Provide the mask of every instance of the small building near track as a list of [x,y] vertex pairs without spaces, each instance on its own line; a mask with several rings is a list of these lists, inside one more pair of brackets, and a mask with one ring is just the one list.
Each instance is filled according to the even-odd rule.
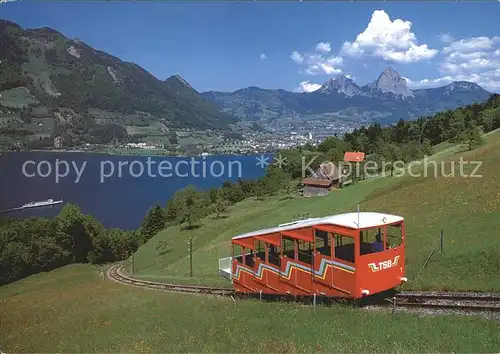
[[353,163],[358,162],[363,162],[365,158],[365,153],[363,152],[345,152],[344,157],[344,162],[349,162]]
[[332,163],[326,163],[320,165],[316,171],[309,177],[302,181],[303,189],[303,193],[302,191],[304,197],[309,197],[327,195],[331,190],[339,187],[341,183],[341,174],[339,168]]
[[[357,152],[345,152],[344,157],[344,163],[351,164],[351,168],[350,181],[346,183],[353,182],[359,178],[364,178],[364,168],[360,168],[359,164],[361,164],[361,162],[364,167],[365,156],[364,152],[355,151]],[[345,174],[348,172],[348,168],[342,172]]]

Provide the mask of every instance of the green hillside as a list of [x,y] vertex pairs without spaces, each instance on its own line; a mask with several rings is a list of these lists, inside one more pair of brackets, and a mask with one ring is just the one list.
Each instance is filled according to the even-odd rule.
[[0,39],[2,43],[2,69],[0,77],[0,129],[2,133],[0,147],[11,147],[19,141],[24,142],[27,148],[52,148],[54,138],[62,136],[65,146],[75,146],[84,143],[105,144],[116,141],[127,142],[151,136],[161,136],[160,142],[165,144],[176,130],[185,130],[231,132],[230,125],[238,122],[236,118],[217,109],[213,103],[205,99],[179,76],[174,76],[164,81],[158,79],[137,64],[123,61],[107,53],[93,48],[77,39],[71,39],[52,28],[24,29],[15,23],[0,18]]
[[[310,217],[319,217],[337,213],[355,211],[358,202],[363,211],[378,211],[402,215],[406,218],[408,288],[478,290],[500,290],[499,262],[500,248],[497,237],[500,226],[500,177],[500,129],[485,135],[486,145],[471,151],[461,151],[455,146],[434,155],[430,160],[437,162],[438,170],[435,179],[432,165],[428,166],[426,178],[422,167],[412,167],[412,173],[421,172],[422,177],[412,177],[407,174],[401,177],[381,177],[365,180],[324,197],[305,199],[299,197],[291,199],[278,196],[257,200],[251,198],[232,206],[226,214],[226,218],[216,219],[209,217],[202,220],[200,228],[186,231],[177,226],[165,229],[138,250],[134,258],[136,274],[140,277],[157,280],[224,285],[230,284],[218,276],[218,259],[230,255],[229,239],[233,236],[290,221],[299,214],[306,214]],[[460,177],[459,162],[461,158],[466,161],[482,161],[481,165],[476,174],[482,174],[481,178]],[[415,279],[430,252],[437,244],[441,230],[445,233],[444,255],[435,254],[419,278]],[[189,278],[189,263],[187,242],[190,236],[193,240],[194,248],[193,260],[194,278]],[[470,164],[463,167],[464,174],[471,174],[476,165]],[[455,177],[443,177],[441,165],[446,175],[455,168]],[[157,249],[162,242],[166,243],[166,251]]]

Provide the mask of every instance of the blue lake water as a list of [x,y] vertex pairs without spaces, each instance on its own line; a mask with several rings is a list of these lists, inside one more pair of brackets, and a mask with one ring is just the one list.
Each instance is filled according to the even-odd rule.
[[[40,152],[6,152],[0,156],[0,209],[5,210],[18,207],[28,202],[48,199],[61,200],[78,205],[84,213],[94,216],[107,227],[117,227],[125,229],[134,229],[138,227],[147,211],[158,201],[164,207],[174,192],[191,184],[203,190],[220,186],[223,182],[241,179],[255,179],[264,175],[267,165],[259,162],[261,155],[234,156],[230,155],[216,155],[191,157],[147,156],[125,156],[104,154]],[[34,216],[53,217],[59,213],[61,205],[27,209],[6,214],[15,217],[25,217]],[[265,154],[266,162],[271,162],[272,154]]]

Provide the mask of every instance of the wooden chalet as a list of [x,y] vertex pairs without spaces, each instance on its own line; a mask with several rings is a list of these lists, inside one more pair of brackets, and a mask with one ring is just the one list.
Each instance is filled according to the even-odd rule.
[[309,177],[302,181],[303,189],[303,196],[308,197],[326,195],[333,189],[338,188],[341,182],[341,173],[339,169],[332,163],[326,163],[320,165],[316,171]]

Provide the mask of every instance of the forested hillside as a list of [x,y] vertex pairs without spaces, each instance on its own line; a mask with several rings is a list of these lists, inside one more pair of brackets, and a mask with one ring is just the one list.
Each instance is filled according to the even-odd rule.
[[38,218],[22,219],[0,218],[0,285],[6,284],[32,274],[51,270],[72,263],[89,263],[98,264],[126,259],[137,249],[139,244],[135,232],[124,231],[120,229],[105,229],[101,223],[91,216],[83,214],[77,206],[69,204],[64,206],[59,215],[54,219]]

